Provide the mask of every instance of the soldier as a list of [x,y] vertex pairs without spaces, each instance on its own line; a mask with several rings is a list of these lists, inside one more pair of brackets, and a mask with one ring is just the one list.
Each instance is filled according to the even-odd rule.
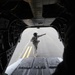
[[33,42],[35,53],[37,53],[38,44],[40,41],[39,42],[38,38],[44,35],[45,35],[47,34],[37,35],[36,31],[33,35],[32,39],[31,40],[32,44]]

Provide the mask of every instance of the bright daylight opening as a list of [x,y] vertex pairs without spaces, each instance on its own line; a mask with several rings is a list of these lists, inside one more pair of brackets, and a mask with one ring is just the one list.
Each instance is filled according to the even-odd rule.
[[[17,61],[17,60],[22,58],[23,59],[24,58],[35,57],[35,54],[37,54],[37,57],[58,57],[62,58],[64,46],[63,47],[62,41],[59,40],[59,37],[57,32],[54,28],[50,27],[46,27],[48,28],[38,28],[40,29],[34,28],[29,28],[25,29],[21,35],[20,43],[19,41],[17,45],[17,46],[14,52],[10,62],[9,65],[10,65]],[[38,43],[37,49],[36,51],[33,43],[31,40],[31,39],[33,36],[34,31],[35,33],[36,31],[37,35],[47,34],[45,35],[44,35],[38,38],[39,42]]]

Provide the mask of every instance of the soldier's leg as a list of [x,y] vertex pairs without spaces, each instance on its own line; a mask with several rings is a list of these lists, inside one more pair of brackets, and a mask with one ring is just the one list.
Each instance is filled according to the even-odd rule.
[[36,44],[33,43],[33,47],[34,47],[33,52],[34,58],[36,55],[36,48],[37,48]]
[[37,44],[35,44],[35,58],[37,55]]

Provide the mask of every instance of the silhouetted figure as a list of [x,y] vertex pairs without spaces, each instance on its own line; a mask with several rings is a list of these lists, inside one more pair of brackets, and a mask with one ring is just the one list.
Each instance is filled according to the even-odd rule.
[[32,44],[33,42],[35,53],[37,53],[38,44],[40,41],[39,42],[38,38],[44,35],[45,35],[47,34],[37,35],[36,31],[33,35],[32,39],[31,40]]
[[[57,67],[54,73],[52,74],[55,75],[75,75],[75,1],[73,0],[62,0],[63,4],[69,14],[70,13],[72,15],[71,18],[67,18],[70,20],[67,22],[67,27],[68,27],[65,33],[65,38],[63,39],[65,39],[64,43],[65,43],[64,47],[63,60]],[[62,15],[62,14],[61,13],[61,15]],[[66,20],[67,20],[67,19],[66,18]]]

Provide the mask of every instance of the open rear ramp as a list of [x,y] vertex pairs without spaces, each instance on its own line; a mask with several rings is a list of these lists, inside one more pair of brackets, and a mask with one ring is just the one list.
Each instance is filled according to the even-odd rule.
[[[17,67],[10,75],[51,75],[55,70],[57,66],[62,60],[61,58],[55,57],[47,57],[49,58],[41,57],[37,57],[33,58],[35,57],[29,57],[31,58],[26,58],[21,61],[21,62]],[[61,59],[61,60],[60,61],[60,59]],[[8,73],[8,75],[9,75],[9,74]]]

